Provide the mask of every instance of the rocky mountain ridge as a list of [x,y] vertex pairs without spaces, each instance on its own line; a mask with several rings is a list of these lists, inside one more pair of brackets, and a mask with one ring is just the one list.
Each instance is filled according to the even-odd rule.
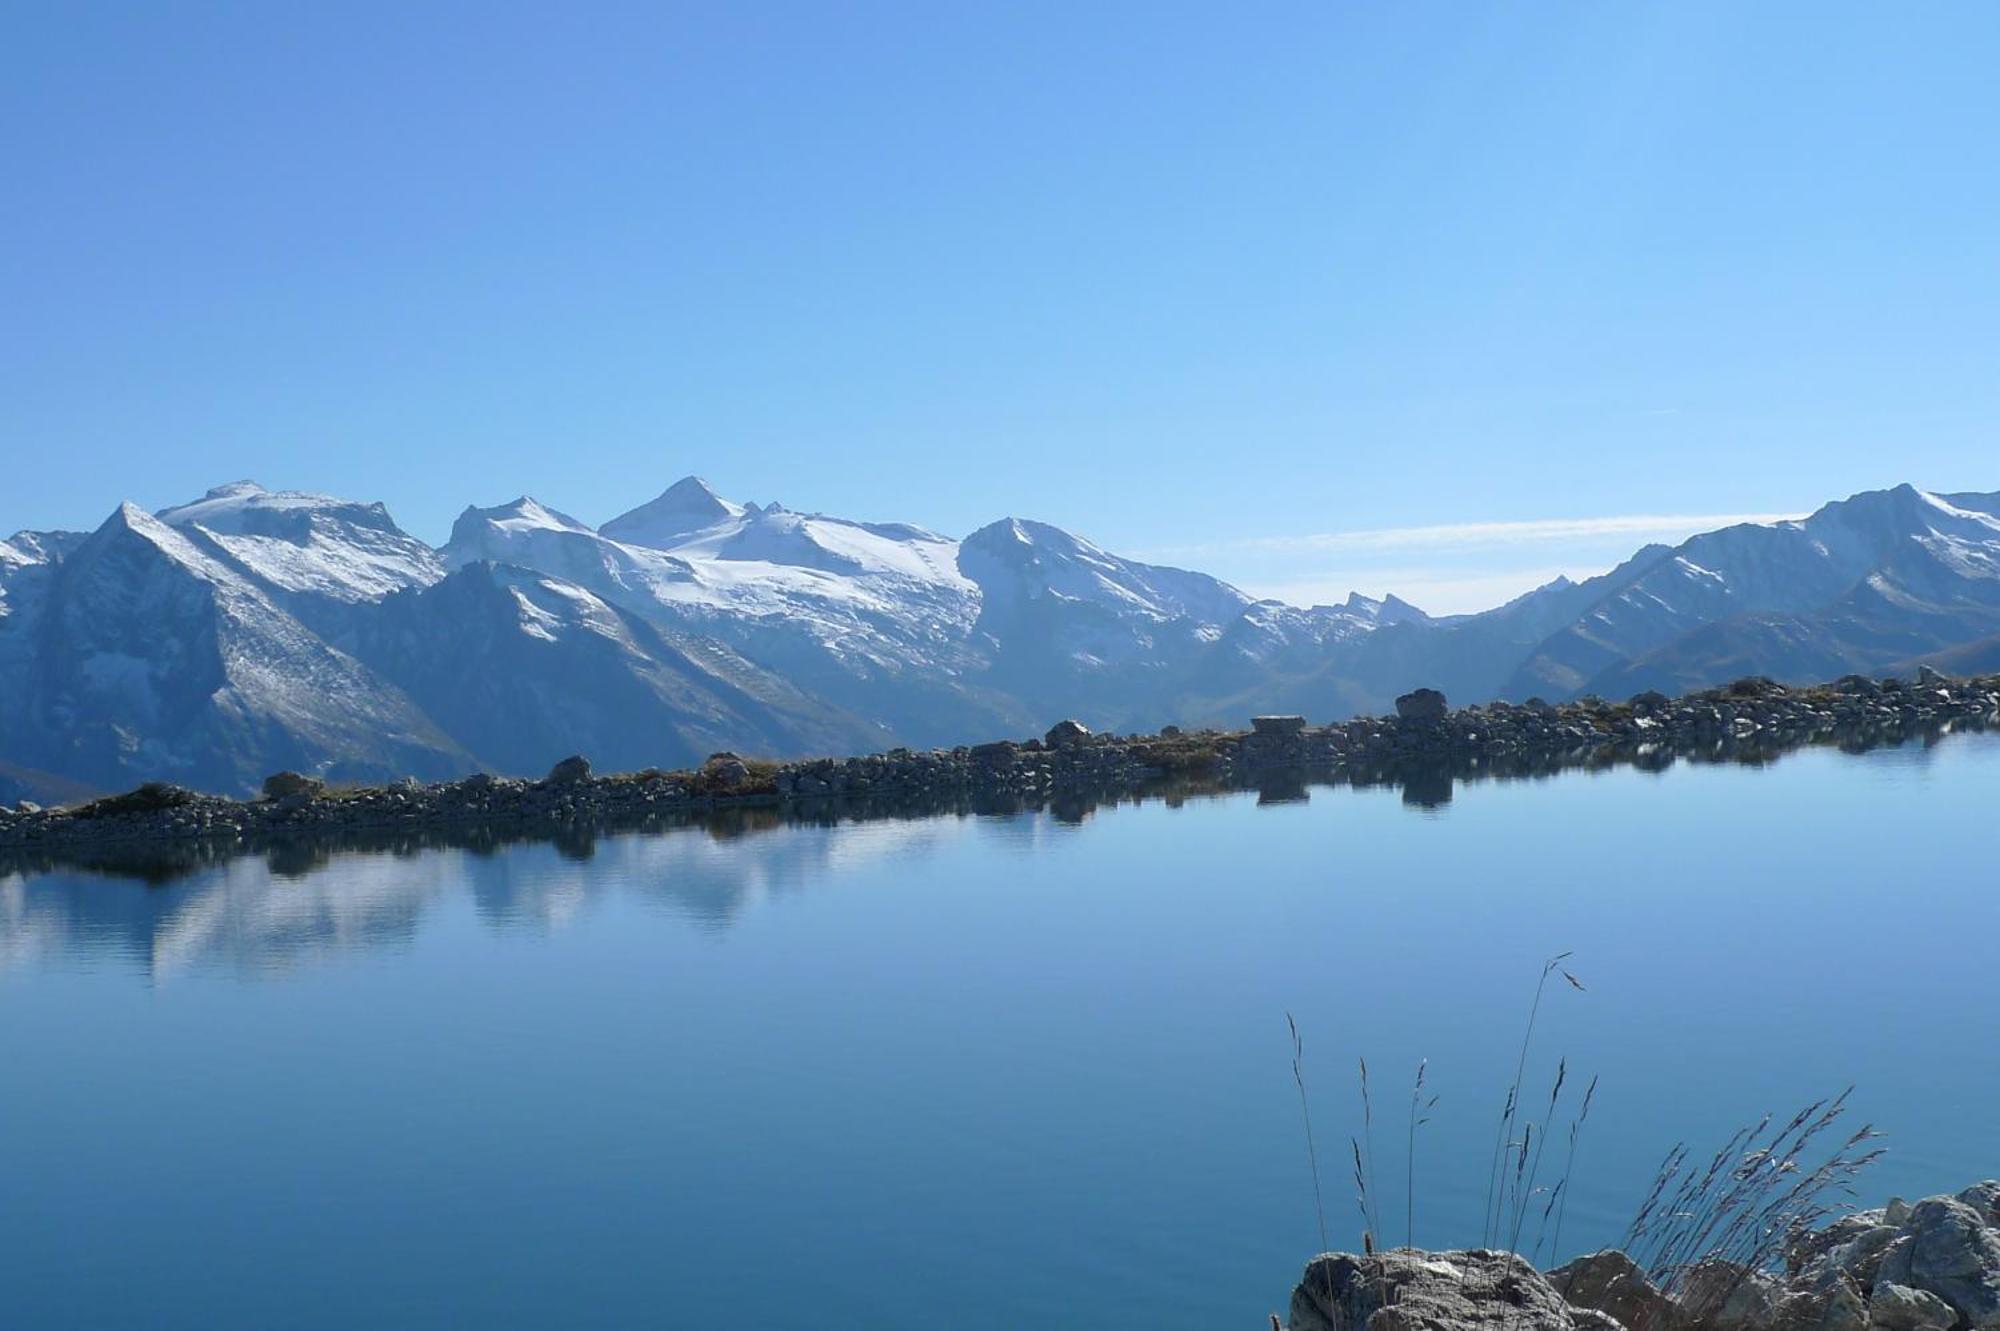
[[1212,576],[1124,559],[1056,526],[1008,517],[957,540],[911,524],[857,521],[726,499],[692,476],[597,528],[530,498],[465,511],[437,550],[401,530],[383,506],[236,482],[154,515],[124,504],[94,533],[23,532],[0,544],[0,764],[0,798],[37,793],[36,777],[112,790],[149,778],[241,793],[274,768],[300,768],[334,780],[434,779],[480,770],[531,775],[579,748],[622,766],[687,766],[719,748],[779,757],[944,745],[983,735],[1033,733],[1063,714],[1116,730],[1223,723],[1251,712],[1296,711],[1324,719],[1381,712],[1412,686],[1434,684],[1460,700],[1677,692],[1753,673],[1799,682],[1977,652],[2000,633],[2000,495],[1930,494],[1904,486],[1839,501],[1798,522],[1741,525],[1644,551],[1598,579],[1557,581],[1484,614],[1435,618],[1393,597],[1303,608],[1255,598]]

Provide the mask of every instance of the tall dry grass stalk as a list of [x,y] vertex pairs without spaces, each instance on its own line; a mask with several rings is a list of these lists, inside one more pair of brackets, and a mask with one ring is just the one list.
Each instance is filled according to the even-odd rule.
[[1481,1245],[1489,1248],[1499,1233],[1507,1208],[1506,1164],[1511,1151],[1527,1147],[1526,1133],[1518,1142],[1510,1136],[1516,1122],[1525,1070],[1540,1009],[1550,977],[1559,973],[1575,989],[1584,990],[1582,983],[1561,965],[1574,953],[1565,950],[1545,961],[1538,979],[1519,1053],[1515,1077],[1507,1092],[1497,1129],[1489,1172]]
[[1414,1182],[1417,1129],[1429,1122],[1429,1110],[1436,1106],[1439,1097],[1434,1094],[1426,1104],[1422,1100],[1427,1070],[1427,1059],[1421,1059],[1416,1073],[1411,1095],[1406,1161],[1406,1246],[1414,1248]]
[[1510,1251],[1519,1251],[1519,1238],[1528,1208],[1534,1194],[1542,1157],[1545,1150],[1551,1124],[1566,1080],[1567,1066],[1565,1058],[1560,1060],[1539,1134],[1535,1136],[1535,1125],[1530,1123],[1524,1136],[1524,1158],[1526,1140],[1530,1138],[1534,1141],[1533,1163],[1527,1174],[1524,1186],[1517,1180],[1512,1226],[1509,1233],[1508,1247]]
[[[1367,1064],[1364,1057],[1359,1059],[1359,1083],[1364,1119],[1363,1137],[1366,1149],[1367,1180],[1371,1181],[1376,1177],[1372,1137],[1372,1105]],[[1375,1205],[1365,1180],[1362,1190],[1367,1228],[1371,1235],[1379,1236],[1382,1232],[1379,1219],[1379,1210]]]
[[1815,1147],[1845,1111],[1851,1087],[1838,1096],[1809,1105],[1768,1136],[1772,1115],[1736,1132],[1701,1170],[1689,1168],[1689,1150],[1683,1142],[1669,1151],[1621,1246],[1668,1293],[1677,1292],[1689,1271],[1708,1261],[1728,1261],[1747,1271],[1774,1267],[1791,1238],[1845,1208],[1827,1200],[1835,1192],[1851,1193],[1851,1181],[1885,1152],[1866,1145],[1882,1135],[1866,1124],[1834,1146],[1814,1165]]
[[[1540,1184],[1543,1160],[1568,1080],[1567,1060],[1560,1058],[1540,1123],[1523,1120],[1521,1090],[1549,980],[1557,975],[1577,991],[1587,987],[1561,964],[1573,954],[1567,950],[1543,962],[1522,1038],[1514,1081],[1507,1091],[1490,1164],[1481,1245],[1491,1247],[1500,1239],[1517,1254],[1533,1198],[1545,1196],[1535,1245],[1538,1258],[1553,1219],[1557,1247],[1574,1170],[1577,1140],[1594,1098],[1598,1079],[1592,1079],[1571,1122],[1563,1176],[1549,1189]],[[1383,1234],[1374,1148],[1371,1076],[1364,1056],[1356,1061],[1363,1122],[1360,1134],[1350,1136],[1355,1195],[1363,1225],[1363,1251],[1372,1253]],[[1411,1085],[1406,1132],[1405,1189],[1407,1245],[1415,1247],[1415,1177],[1419,1129],[1428,1124],[1440,1097],[1426,1095],[1429,1059],[1422,1059]],[[1303,1041],[1291,1012],[1285,1015],[1293,1049],[1292,1071],[1300,1099],[1322,1251],[1329,1247],[1322,1186],[1307,1090],[1303,1078]]]
[[1321,1253],[1330,1250],[1319,1167],[1307,1093],[1302,1072],[1303,1049],[1300,1034],[1291,1013],[1287,1010],[1286,1018],[1293,1049],[1292,1069],[1300,1101],[1314,1195]]
[[1371,1204],[1366,1170],[1363,1161],[1362,1149],[1358,1138],[1350,1137],[1353,1156],[1353,1164],[1357,1201],[1364,1222],[1363,1239],[1363,1253],[1373,1253],[1375,1247],[1371,1215]]
[[[1578,1141],[1582,1128],[1588,1117],[1598,1080],[1594,1075],[1584,1094],[1579,1112],[1572,1121],[1568,1133],[1568,1146],[1563,1176],[1550,1196],[1549,1204],[1554,1210],[1555,1223],[1550,1245],[1551,1255],[1560,1252],[1560,1235],[1566,1207],[1570,1179],[1573,1175]],[[1543,1248],[1539,1234],[1536,1246],[1537,1261]],[[1545,1207],[1543,1223],[1547,1223],[1549,1212]]]

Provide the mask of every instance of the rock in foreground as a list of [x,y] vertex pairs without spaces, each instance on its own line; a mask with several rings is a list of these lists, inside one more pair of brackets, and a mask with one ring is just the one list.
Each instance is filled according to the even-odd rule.
[[1613,1321],[1600,1313],[1571,1307],[1530,1263],[1514,1254],[1481,1249],[1430,1253],[1406,1248],[1365,1256],[1329,1254],[1313,1259],[1291,1297],[1290,1331],[1492,1331],[1610,1331]]
[[1517,1254],[1478,1250],[1431,1253],[1406,1248],[1367,1256],[1328,1254],[1313,1259],[1291,1297],[1289,1331],[1662,1331],[2000,1331],[2000,1182],[1986,1181],[1956,1194],[1853,1213],[1795,1237],[1786,1248],[1782,1273],[1709,1258],[1664,1274],[1658,1284],[1623,1252],[1608,1250],[1578,1258],[1544,1277]]

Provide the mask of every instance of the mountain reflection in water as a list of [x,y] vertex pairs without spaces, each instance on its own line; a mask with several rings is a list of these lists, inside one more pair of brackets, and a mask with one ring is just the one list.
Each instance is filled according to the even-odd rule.
[[[633,831],[568,826],[550,838],[477,827],[280,841],[258,849],[193,843],[104,851],[86,861],[0,862],[0,970],[60,954],[121,957],[158,979],[195,965],[220,964],[248,973],[284,971],[320,953],[398,945],[412,938],[426,910],[453,894],[466,893],[479,920],[496,929],[555,929],[603,892],[634,889],[699,929],[724,930],[754,898],[791,892],[824,878],[835,862],[888,853],[916,857],[976,820],[1037,814],[1059,825],[1080,825],[1102,807],[1156,800],[1168,804],[1252,794],[1260,807],[1307,802],[1315,786],[1358,785],[1396,788],[1405,807],[1433,815],[1447,808],[1458,785],[1481,780],[1547,779],[1566,769],[1485,769],[1417,763],[1333,782],[1306,770],[1275,770],[1240,788],[1168,781],[1138,790],[1056,792],[1042,800],[942,800],[922,807],[861,805],[732,809],[672,817]],[[1898,761],[1923,762],[1948,732],[1939,730],[1900,744],[1844,744],[1852,753],[1892,747]],[[1739,746],[1712,760],[1759,767],[1784,757],[1785,748]],[[1683,757],[1626,755],[1616,765],[1663,772]],[[842,837],[800,834],[845,824],[859,825]]]

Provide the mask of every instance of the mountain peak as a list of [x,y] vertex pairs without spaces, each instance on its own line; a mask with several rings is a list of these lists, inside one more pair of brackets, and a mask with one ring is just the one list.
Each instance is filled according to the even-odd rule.
[[235,498],[267,493],[266,489],[255,480],[247,478],[215,486],[206,491],[203,498],[208,499]]
[[658,497],[691,504],[708,503],[725,507],[727,503],[705,478],[691,474],[673,483]]
[[469,506],[456,521],[454,528],[454,540],[462,527],[484,523],[512,528],[553,528],[580,531],[590,531],[586,524],[546,505],[531,496],[523,495],[509,502],[488,508]]
[[690,474],[674,483],[654,499],[603,524],[602,534],[627,544],[665,549],[680,537],[744,517],[755,506],[747,506],[722,498],[705,479]]

